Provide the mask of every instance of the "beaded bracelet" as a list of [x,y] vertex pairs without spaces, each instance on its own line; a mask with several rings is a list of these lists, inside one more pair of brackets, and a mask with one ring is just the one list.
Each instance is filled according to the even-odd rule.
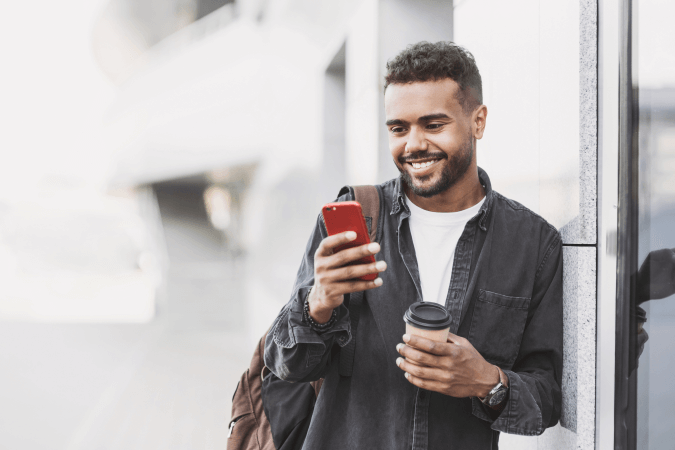
[[311,288],[305,299],[303,310],[303,319],[314,331],[319,332],[324,332],[331,328],[337,321],[337,309],[334,309],[328,322],[321,324],[314,321],[311,317],[309,313],[309,296],[311,292]]

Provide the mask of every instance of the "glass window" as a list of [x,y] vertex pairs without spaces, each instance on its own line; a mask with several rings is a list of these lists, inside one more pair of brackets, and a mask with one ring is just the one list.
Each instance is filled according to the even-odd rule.
[[633,354],[637,364],[637,387],[633,390],[637,421],[635,441],[638,449],[652,450],[672,448],[675,438],[675,383],[675,350],[672,345],[675,328],[675,237],[675,52],[675,30],[670,22],[675,14],[675,3],[663,0],[634,0],[632,12],[632,62],[633,108],[637,107],[633,142],[637,144],[637,209],[637,247],[634,255],[637,272],[632,302],[634,317],[631,334],[635,333],[632,343],[635,347]]

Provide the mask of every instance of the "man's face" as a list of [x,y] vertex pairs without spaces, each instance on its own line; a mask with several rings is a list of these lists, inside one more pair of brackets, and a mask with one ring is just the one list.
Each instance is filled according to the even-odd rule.
[[412,193],[421,197],[431,197],[447,190],[462,178],[474,161],[475,126],[472,112],[465,113],[457,97],[459,86],[453,79],[388,85],[385,95],[385,109],[389,138],[389,146],[394,162],[401,173],[404,182]]

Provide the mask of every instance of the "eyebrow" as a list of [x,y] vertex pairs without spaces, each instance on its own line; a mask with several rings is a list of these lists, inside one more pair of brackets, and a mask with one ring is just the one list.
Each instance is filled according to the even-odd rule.
[[423,116],[418,119],[418,120],[423,122],[427,122],[438,119],[450,119],[448,118],[450,117],[443,113],[439,113],[435,114],[432,114]]
[[[419,117],[417,121],[424,122],[429,122],[433,120],[442,119],[450,119],[450,117],[443,113],[437,113],[435,114],[431,114]],[[407,123],[402,120],[398,119],[393,119],[386,121],[386,126],[399,125],[403,125]]]

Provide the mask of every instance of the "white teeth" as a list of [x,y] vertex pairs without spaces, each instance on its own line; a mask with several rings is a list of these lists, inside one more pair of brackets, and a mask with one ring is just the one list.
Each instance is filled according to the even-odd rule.
[[411,163],[412,166],[417,169],[425,168],[431,165],[434,161],[426,161],[428,162],[420,163]]

